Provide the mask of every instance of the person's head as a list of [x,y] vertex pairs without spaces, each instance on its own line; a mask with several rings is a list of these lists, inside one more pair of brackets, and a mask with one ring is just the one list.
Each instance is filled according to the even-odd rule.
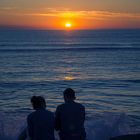
[[45,99],[41,96],[32,96],[31,101],[33,108],[34,109],[36,110],[42,108],[46,108],[46,103]]
[[75,91],[73,89],[69,88],[68,88],[66,89],[65,89],[63,93],[64,99],[66,101],[72,101],[76,99],[75,95]]

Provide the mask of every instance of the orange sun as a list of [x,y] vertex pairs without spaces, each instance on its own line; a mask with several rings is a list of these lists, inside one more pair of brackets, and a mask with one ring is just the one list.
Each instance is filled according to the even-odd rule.
[[70,22],[66,22],[68,23],[65,23],[65,27],[68,28],[70,28],[72,26]]

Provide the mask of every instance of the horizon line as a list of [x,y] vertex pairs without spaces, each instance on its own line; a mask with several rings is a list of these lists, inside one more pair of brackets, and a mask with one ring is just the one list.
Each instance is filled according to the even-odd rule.
[[5,25],[0,25],[0,30],[8,29],[11,30],[45,30],[52,31],[50,30],[54,31],[52,30],[57,31],[57,30],[60,31],[58,30],[63,31],[69,31],[84,30],[140,30],[140,27],[130,27],[129,28],[127,27],[128,28],[121,27],[116,28],[118,27],[115,28],[87,28],[83,29],[85,28],[81,29],[54,29],[50,28],[52,29],[46,28],[33,27],[25,26],[27,27],[23,26],[13,26],[9,25],[11,26],[7,25],[9,26]]

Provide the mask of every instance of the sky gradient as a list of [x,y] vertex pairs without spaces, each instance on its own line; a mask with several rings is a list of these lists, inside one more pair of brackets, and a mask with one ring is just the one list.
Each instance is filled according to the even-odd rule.
[[26,28],[27,27],[43,29],[65,29],[65,26],[64,26],[66,22],[70,22],[72,25],[71,29],[98,29],[121,28],[140,28],[140,0],[104,0],[72,0],[68,1],[64,0],[31,0],[27,1],[23,0],[0,0],[0,26],[5,26],[22,27]]

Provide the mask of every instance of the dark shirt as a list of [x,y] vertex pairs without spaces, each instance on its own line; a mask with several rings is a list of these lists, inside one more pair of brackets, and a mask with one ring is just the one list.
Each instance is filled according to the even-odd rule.
[[37,110],[29,115],[28,114],[27,120],[28,126],[28,130],[29,136],[31,140],[54,140],[54,117],[53,113],[47,110],[43,109],[39,109]]
[[84,123],[85,119],[85,110],[84,106],[79,103],[77,103],[73,101],[69,101],[63,104],[58,106],[55,113],[55,128],[58,132],[58,129],[61,133],[70,134],[74,134],[78,133],[82,135],[85,135]]

